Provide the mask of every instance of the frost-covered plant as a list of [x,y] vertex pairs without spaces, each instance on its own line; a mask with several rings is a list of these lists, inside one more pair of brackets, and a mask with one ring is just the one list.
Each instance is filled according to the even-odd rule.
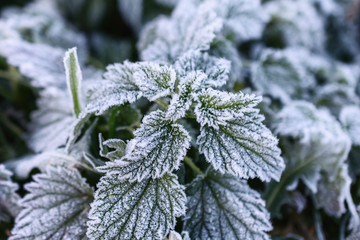
[[[297,232],[293,225],[315,226],[317,239],[334,233],[321,223],[323,219],[339,227],[336,233],[342,238],[356,239],[360,231],[360,221],[356,205],[360,204],[360,195],[354,186],[358,184],[360,148],[359,48],[355,34],[337,35],[355,28],[345,20],[346,0],[274,0],[270,1],[250,0],[158,0],[78,1],[71,8],[62,0],[38,0],[22,8],[5,8],[0,18],[0,62],[0,78],[8,78],[12,85],[18,81],[37,92],[37,109],[32,110],[29,123],[20,117],[26,129],[22,138],[29,149],[18,157],[0,163],[0,221],[9,239],[163,239],[176,240],[203,239],[269,239],[294,233],[311,239],[313,233]],[[128,35],[122,38],[101,31],[102,21],[114,10],[118,15],[119,26],[127,26]],[[8,121],[5,113],[0,122],[17,125]],[[332,51],[333,41],[340,44]]]

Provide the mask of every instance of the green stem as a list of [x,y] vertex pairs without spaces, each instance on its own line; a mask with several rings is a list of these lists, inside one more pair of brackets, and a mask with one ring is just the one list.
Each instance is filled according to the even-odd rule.
[[191,159],[186,156],[184,157],[184,161],[195,173],[204,177],[206,176],[192,161]]
[[167,110],[168,106],[168,104],[167,104],[163,101],[161,99],[157,99],[156,101],[155,99],[156,103],[157,103],[161,106],[166,110]]
[[192,113],[186,113],[185,117],[187,118],[196,119],[196,115]]
[[114,110],[110,113],[109,122],[109,128],[108,137],[109,139],[113,138],[115,133],[116,123],[117,112],[118,111]]
[[322,228],[322,220],[320,215],[318,211],[316,210],[318,209],[314,209],[314,215],[315,229],[317,237],[318,240],[325,240],[324,234]]

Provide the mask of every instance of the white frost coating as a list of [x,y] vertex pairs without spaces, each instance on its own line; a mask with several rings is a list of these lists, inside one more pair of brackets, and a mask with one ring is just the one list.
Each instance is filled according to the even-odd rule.
[[20,196],[15,192],[18,190],[18,184],[11,181],[11,179],[12,173],[6,169],[4,165],[0,164],[0,223],[3,222],[10,222],[12,218],[14,218],[17,216],[21,209],[19,205]]
[[202,82],[206,81],[207,77],[203,72],[199,71],[193,71],[188,73],[186,77],[180,79],[180,82],[178,87],[179,93],[174,94],[171,101],[166,114],[166,118],[170,120],[175,121],[185,116],[186,112],[190,107],[192,103],[196,93],[194,93],[202,87]]
[[130,141],[127,146],[126,153],[124,157],[113,162],[109,162],[104,166],[97,168],[103,172],[109,172],[118,174],[119,180],[126,180],[132,182],[136,181],[140,182],[147,178],[151,177],[156,178],[161,177],[166,173],[171,172],[179,167],[181,161],[186,154],[187,150],[190,146],[190,137],[188,133],[182,125],[173,123],[169,120],[165,120],[165,113],[159,110],[157,110],[146,116],[143,120],[141,127],[134,132],[135,138]]
[[256,88],[264,94],[269,94],[274,97],[280,98],[285,103],[294,98],[302,98],[304,89],[308,88],[314,84],[314,79],[306,71],[304,64],[300,55],[302,52],[294,49],[278,50],[266,49],[268,50],[263,51],[259,61],[254,63],[251,69],[253,78],[252,80]]
[[326,36],[322,16],[319,14],[311,1],[303,0],[295,0],[291,1],[283,0],[271,1],[264,4],[263,10],[266,14],[270,15],[273,29],[267,29],[264,31],[273,31],[280,32],[282,39],[287,47],[293,47],[302,46],[318,52],[321,52],[325,45],[325,40],[324,36]]
[[210,8],[205,4],[200,7],[197,7],[193,4],[189,4],[185,1],[181,1],[174,10],[172,16],[169,18],[158,18],[144,27],[144,31],[142,31],[138,45],[139,51],[142,59],[148,61],[153,61],[167,64],[172,63],[184,53],[190,50],[208,50],[217,32],[219,32],[222,26],[222,22]]
[[211,170],[205,178],[198,177],[191,183],[186,192],[188,196],[187,213],[185,218],[184,229],[189,232],[191,239],[203,240],[212,239],[219,239],[223,240],[232,239],[245,239],[249,240],[270,239],[266,232],[273,229],[269,220],[270,216],[265,207],[265,203],[261,198],[259,193],[251,189],[245,180],[241,180],[231,175],[222,175]]
[[157,64],[149,62],[141,62],[137,64],[137,70],[134,74],[134,81],[142,93],[144,97],[148,98],[151,102],[161,97],[167,96],[173,91],[176,78],[176,74],[174,70],[170,67],[165,66],[161,66]]
[[142,96],[138,86],[135,84],[134,73],[137,69],[137,64],[126,61],[122,64],[118,64],[118,63],[107,66],[107,71],[104,75],[104,80],[98,82],[89,93],[89,98],[88,103],[86,107],[86,112],[91,113],[95,112],[98,115],[100,115],[110,108],[114,106],[121,105],[128,102],[133,103]]
[[66,84],[64,71],[64,67],[62,61],[65,51],[65,50],[47,45],[38,43],[29,43],[22,40],[18,40],[10,39],[12,40],[0,41],[0,55],[6,57],[9,64],[19,67],[20,72],[25,76],[32,79],[31,84],[36,87],[48,88],[53,87],[64,89],[66,88]]
[[[105,141],[103,141],[101,135],[99,135],[99,142],[100,152],[100,156],[107,158],[112,161],[116,160],[117,159],[121,159],[125,154],[126,148],[126,144],[123,140],[119,139],[109,139]],[[109,150],[109,148],[114,149],[113,151]]]
[[173,231],[171,230],[167,238],[163,239],[166,240],[191,240],[189,236],[188,232],[182,232],[182,234],[177,233],[179,232]]
[[340,114],[340,121],[345,129],[345,130],[349,135],[352,141],[352,145],[359,146],[360,144],[360,110],[359,106],[348,106],[343,108]]
[[341,127],[341,126],[331,114],[324,110],[318,109],[311,103],[304,101],[294,101],[285,106],[276,116],[273,122],[273,127],[276,133],[283,136],[290,136],[300,138],[302,143],[307,144],[311,142],[313,138],[317,138],[322,135],[321,141],[327,142],[335,141],[344,143],[350,141]]
[[324,175],[318,184],[318,190],[315,196],[316,203],[317,207],[323,208],[327,214],[339,218],[342,214],[346,212],[345,202],[347,199],[351,199],[351,202],[346,204],[351,204],[354,206],[351,195],[350,190],[351,183],[352,181],[349,175],[348,170],[348,165],[345,164],[341,166],[335,180],[330,180]]
[[35,175],[34,182],[28,184],[24,187],[30,192],[21,200],[21,205],[24,209],[20,213],[15,221],[15,226],[12,232],[13,235],[8,240],[45,239],[63,240],[72,239],[86,239],[86,233],[87,211],[89,208],[89,204],[93,196],[93,189],[87,184],[85,180],[76,169],[72,170],[59,167],[48,167],[46,173]]
[[[326,141],[323,140],[324,137],[320,135],[312,138],[311,142],[305,144],[300,142],[290,145],[286,145],[286,149],[284,153],[284,157],[287,161],[286,163],[287,169],[296,169],[296,171],[291,174],[292,182],[288,185],[287,190],[294,190],[297,186],[299,180],[302,180],[307,187],[315,194],[318,190],[318,182],[322,177],[320,172],[326,173],[328,181],[333,182],[336,178],[347,157],[350,150],[350,143],[349,139],[338,142],[334,140]],[[284,175],[287,174],[285,170]]]
[[269,181],[272,178],[278,181],[285,166],[280,154],[281,150],[277,147],[278,141],[271,132],[262,122],[264,118],[254,106],[261,100],[253,95],[245,95],[241,93],[235,94],[225,93],[215,90],[209,89],[203,91],[198,97],[200,102],[195,111],[198,120],[202,126],[197,142],[199,146],[199,151],[205,155],[207,161],[211,163],[214,168],[222,173],[227,172],[242,178],[251,178],[258,177],[264,181]]
[[210,57],[208,53],[204,53],[200,51],[189,51],[183,55],[175,62],[174,67],[180,79],[180,81],[187,76],[189,72],[194,71],[201,71],[206,74],[207,78],[202,81],[201,84],[202,87],[220,87],[224,85],[228,82],[230,70],[231,66],[229,61],[225,59],[211,56]]
[[243,117],[247,113],[256,113],[259,111],[254,109],[255,106],[259,104],[263,99],[254,95],[243,94],[242,92],[236,93],[223,92],[209,88],[197,94],[196,99],[198,103],[195,108],[196,119],[202,126],[207,125],[216,129],[218,129],[220,125],[226,125],[227,120],[237,119]]
[[146,240],[157,239],[163,239],[169,232],[169,230],[174,228],[176,222],[175,218],[185,214],[186,194],[185,196],[184,187],[179,184],[175,175],[169,174],[157,179],[146,179],[139,183],[119,182],[117,175],[109,172],[106,176],[102,177],[98,185],[98,189],[95,194],[95,200],[91,205],[91,210],[90,210],[87,235],[91,240],[106,239],[116,239],[120,240],[127,239],[142,239]]
[[222,18],[224,22],[224,34],[229,35],[233,38],[235,42],[247,41],[248,40],[260,38],[266,22],[268,19],[268,14],[261,9],[261,0],[206,0],[205,3],[213,6],[213,10],[217,13],[218,17]]
[[29,128],[30,132],[27,141],[29,146],[36,152],[41,152],[54,150],[61,146],[64,146],[73,129],[73,125],[77,118],[73,114],[71,106],[71,98],[66,90],[50,89],[41,92],[40,97],[37,102],[39,109],[32,113],[32,121]]

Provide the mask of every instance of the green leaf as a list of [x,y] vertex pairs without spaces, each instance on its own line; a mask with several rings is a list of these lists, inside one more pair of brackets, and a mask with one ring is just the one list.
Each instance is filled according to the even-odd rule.
[[186,191],[188,197],[187,212],[185,219],[184,228],[189,234],[192,239],[212,239],[216,240],[239,239],[270,239],[266,232],[272,229],[269,219],[269,215],[265,207],[264,201],[260,198],[260,194],[250,188],[245,180],[241,180],[231,175],[222,175],[212,170],[210,170],[205,178],[199,176],[190,184]]
[[24,209],[20,213],[16,219],[14,228],[10,240],[43,239],[52,239],[56,240],[67,239],[86,239],[86,233],[87,211],[93,195],[93,189],[87,184],[85,180],[76,169],[72,170],[60,167],[48,167],[46,173],[35,175],[34,182],[27,184],[25,188],[29,192],[21,201],[21,205]]
[[81,111],[81,99],[80,95],[81,91],[82,75],[79,63],[78,61],[77,52],[76,48],[71,48],[73,49],[70,49],[65,53],[64,62],[65,69],[68,88],[72,97],[73,103],[73,110],[77,118],[79,115]]
[[10,222],[12,218],[14,218],[17,216],[21,209],[19,205],[20,196],[15,192],[18,190],[18,184],[11,181],[11,179],[12,173],[6,169],[4,165],[0,164],[0,223],[3,222]]
[[154,178],[162,177],[166,173],[171,172],[179,167],[181,161],[186,154],[187,150],[190,146],[190,137],[188,133],[182,125],[174,123],[168,120],[165,120],[165,113],[159,110],[153,112],[144,118],[141,127],[134,132],[135,138],[128,143],[125,156],[98,168],[101,171],[106,172],[110,171],[119,175],[119,180],[127,180],[131,182],[140,181],[151,176]]
[[91,204],[91,208],[89,216],[90,220],[88,223],[89,228],[87,234],[90,239],[162,239],[168,234],[169,230],[174,228],[176,222],[175,218],[185,214],[185,209],[186,197],[184,191],[184,187],[179,184],[175,175],[171,174],[164,175],[162,178],[154,179],[151,178],[145,179],[141,182],[120,182],[117,174],[112,174],[110,171],[106,176],[102,177],[98,185],[98,189],[95,194],[95,201]]
[[251,95],[245,95],[241,93],[235,94],[226,93],[210,89],[204,91],[198,96],[199,102],[195,111],[198,122],[202,125],[200,135],[197,140],[199,147],[199,151],[205,155],[207,161],[211,163],[214,168],[222,173],[227,172],[242,178],[251,178],[258,177],[264,181],[270,181],[271,178],[279,180],[285,164],[280,156],[280,149],[277,147],[278,141],[266,127],[262,123],[264,117],[260,115],[258,110],[253,108],[261,99]]

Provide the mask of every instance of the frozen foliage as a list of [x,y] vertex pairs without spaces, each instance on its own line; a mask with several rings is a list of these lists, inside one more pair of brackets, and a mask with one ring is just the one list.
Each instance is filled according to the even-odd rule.
[[278,141],[266,127],[262,123],[264,118],[253,107],[259,103],[260,99],[253,96],[245,95],[241,93],[235,94],[226,93],[215,90],[208,89],[201,92],[198,97],[199,101],[195,111],[198,120],[202,126],[200,135],[197,140],[199,146],[199,150],[213,166],[217,170],[223,173],[228,172],[243,178],[250,178],[259,177],[261,180],[268,181],[272,178],[278,180],[284,167],[284,163],[280,155],[280,150],[277,146]]
[[170,18],[161,17],[148,24],[142,32],[140,38],[138,45],[143,60],[150,61],[154,61],[164,63],[172,63],[184,53],[190,50],[208,50],[217,32],[219,32],[222,26],[222,22],[208,4],[204,3],[199,7],[197,7],[193,4],[186,1],[180,1]]
[[261,93],[270,95],[276,98],[280,98],[284,102],[288,102],[292,98],[302,98],[304,89],[305,89],[313,84],[313,80],[311,76],[307,74],[306,70],[301,62],[301,58],[299,59],[300,52],[294,49],[282,50],[277,50],[267,49],[269,50],[263,51],[259,61],[254,63],[252,67],[253,82],[255,86]]
[[[101,135],[100,137],[100,155],[112,161],[122,158],[126,153],[126,144],[123,140],[119,139],[109,139],[105,141],[102,141]],[[109,148],[114,149],[113,151],[109,150]]]
[[339,170],[339,171],[335,179],[331,179],[324,177],[319,181],[318,185],[318,189],[316,197],[317,206],[322,208],[330,215],[334,216],[339,217],[346,212],[345,203],[346,200],[351,201],[347,204],[353,204],[351,199],[350,186],[352,181],[348,173],[348,165],[343,165]]
[[6,169],[4,165],[0,164],[0,223],[6,221],[4,222],[9,222],[11,219],[17,216],[21,209],[18,202],[20,199],[19,195],[15,192],[18,190],[18,186],[16,183],[12,182],[10,177],[12,176],[12,173]]
[[161,177],[168,172],[172,172],[174,169],[178,169],[180,162],[184,157],[190,145],[190,138],[188,133],[183,126],[164,119],[165,117],[163,112],[158,110],[145,117],[140,128],[134,132],[135,138],[128,143],[125,156],[112,163],[110,161],[106,166],[98,168],[102,171],[120,175],[119,176],[120,180],[127,180],[131,182],[140,181],[151,176],[155,178]]
[[303,101],[294,101],[285,106],[277,115],[273,123],[273,127],[277,133],[283,136],[290,136],[300,138],[303,143],[310,143],[315,137],[316,141],[320,135],[321,137],[321,141],[332,141],[347,142],[348,138],[335,118],[325,110],[316,108],[313,104]]
[[123,104],[127,102],[131,103],[135,101],[143,95],[139,90],[139,87],[135,83],[134,74],[137,69],[137,65],[130,62],[126,61],[122,64],[115,64],[107,66],[107,71],[104,75],[104,80],[97,82],[89,94],[89,101],[86,107],[86,112],[94,112],[100,114],[104,112],[110,108],[114,106]]
[[179,184],[175,175],[169,174],[165,175],[161,178],[154,179],[150,178],[146,179],[141,182],[120,182],[117,174],[114,174],[110,172],[100,180],[95,196],[95,201],[91,204],[91,208],[89,216],[90,220],[88,223],[89,226],[87,234],[91,239],[163,239],[169,232],[169,230],[174,228],[176,222],[175,218],[185,214],[185,208],[186,198],[184,188]]
[[91,187],[87,184],[85,180],[76,169],[71,170],[59,167],[49,167],[45,173],[34,176],[35,181],[26,185],[26,190],[30,192],[21,200],[21,206],[24,208],[16,218],[15,226],[12,232],[11,240],[22,239],[86,239],[86,232],[87,212],[89,208],[89,204],[92,199],[93,191]]
[[360,110],[359,106],[348,106],[344,108],[343,108],[340,114],[340,120],[347,133],[348,133],[352,141],[352,144],[358,146],[360,145]]
[[255,240],[260,239],[271,239],[265,232],[272,229],[269,219],[269,215],[265,208],[265,204],[258,193],[250,188],[245,180],[241,180],[229,175],[222,175],[211,170],[205,178],[201,177],[196,178],[190,185],[186,192],[188,196],[187,213],[185,219],[184,229],[189,232],[191,239],[251,239]]
[[182,232],[181,236],[179,233],[178,233],[174,231],[170,231],[170,232],[167,238],[163,239],[166,240],[190,240],[190,238],[188,232]]

